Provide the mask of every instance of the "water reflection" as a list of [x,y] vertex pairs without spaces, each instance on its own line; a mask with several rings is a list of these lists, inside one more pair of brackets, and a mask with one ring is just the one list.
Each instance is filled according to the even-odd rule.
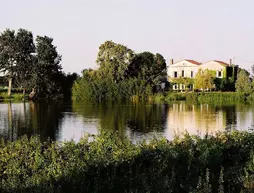
[[130,137],[134,141],[141,138],[145,138],[156,134],[162,136],[166,127],[166,121],[167,105],[147,104],[128,104],[106,105],[102,105],[80,104],[73,104],[73,111],[76,112],[84,117],[84,121],[86,122],[92,119],[97,120],[97,128],[104,130],[109,129],[118,132],[119,136],[122,137],[126,135]]
[[236,108],[235,106],[215,106],[208,104],[195,104],[179,103],[170,105],[168,113],[168,117],[167,121],[168,123],[167,130],[167,134],[168,138],[173,138],[171,137],[178,133],[183,133],[186,131],[192,134],[197,134],[202,135],[207,134],[212,134],[220,131],[231,130],[234,128],[237,122],[235,114]]
[[50,104],[36,104],[31,102],[29,103],[12,103],[0,104],[0,136],[5,138],[7,140],[14,141],[19,137],[25,135],[25,134],[29,136],[34,135],[39,135],[42,141],[48,139],[46,138],[50,138],[55,141],[57,137],[57,133],[59,129],[59,122],[63,117],[61,114],[62,109],[59,107],[62,105]]
[[35,135],[39,135],[42,141],[50,138],[53,140],[68,140],[73,139],[77,142],[85,132],[96,134],[102,130],[112,130],[118,133],[120,137],[127,136],[134,141],[155,136],[165,136],[170,140],[177,133],[187,131],[193,134],[198,134],[202,135],[206,133],[214,133],[219,131],[245,130],[252,130],[254,127],[253,119],[254,120],[253,106],[244,104],[219,105],[203,104],[189,104],[184,102],[169,104],[134,104],[98,105],[86,104],[34,103],[30,102],[28,103],[0,103],[0,137],[13,141],[25,134],[29,136]]

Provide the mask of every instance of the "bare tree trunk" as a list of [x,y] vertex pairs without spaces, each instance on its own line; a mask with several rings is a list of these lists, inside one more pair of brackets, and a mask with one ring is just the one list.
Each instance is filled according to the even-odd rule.
[[9,82],[8,91],[8,97],[12,96],[11,95],[12,83],[12,78],[13,77],[9,78]]
[[24,88],[23,91],[23,100],[25,100],[26,88]]

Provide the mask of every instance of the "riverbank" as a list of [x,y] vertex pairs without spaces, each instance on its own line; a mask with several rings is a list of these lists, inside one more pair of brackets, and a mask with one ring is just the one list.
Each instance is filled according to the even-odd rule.
[[23,101],[28,99],[28,95],[26,95],[25,94],[25,98],[23,94],[20,94],[16,93],[11,95],[11,97],[8,96],[7,93],[0,93],[0,101]]
[[168,102],[175,101],[188,101],[192,102],[209,103],[222,103],[227,102],[225,103],[232,102],[242,102],[249,101],[253,98],[252,97],[251,95],[247,95],[243,93],[233,92],[170,92],[162,94],[158,94],[153,97],[154,101],[164,101]]
[[28,94],[24,95],[26,96],[24,97],[23,93],[15,93],[13,94],[9,97],[7,94],[7,93],[0,92],[0,101],[13,101],[17,102],[27,100],[28,98]]
[[190,136],[186,134],[184,137],[176,137],[171,143],[165,139],[151,141],[148,143],[133,144],[127,139],[121,139],[115,134],[108,134],[104,133],[98,136],[85,136],[79,143],[69,142],[61,143],[48,141],[41,143],[36,137],[29,140],[25,137],[15,142],[4,144],[3,139],[0,144],[0,186],[1,192],[116,192],[227,192],[254,191],[253,180],[254,164],[252,150],[254,146],[254,133],[240,132],[234,132],[232,133],[221,133],[214,136],[206,136],[204,139],[197,136]]

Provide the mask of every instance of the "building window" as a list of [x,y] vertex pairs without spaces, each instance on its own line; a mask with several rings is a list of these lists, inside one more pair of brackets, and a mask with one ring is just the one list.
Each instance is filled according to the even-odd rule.
[[218,78],[221,78],[222,76],[222,72],[220,71],[218,71]]
[[184,77],[184,70],[182,70],[182,77]]
[[177,78],[177,71],[175,71],[174,74],[174,78]]
[[191,71],[191,78],[193,78],[194,73],[195,72]]

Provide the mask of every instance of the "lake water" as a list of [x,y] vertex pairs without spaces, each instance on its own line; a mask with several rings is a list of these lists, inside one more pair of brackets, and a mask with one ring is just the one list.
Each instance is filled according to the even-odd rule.
[[29,136],[34,135],[39,135],[42,141],[48,138],[59,141],[75,139],[73,140],[78,141],[86,132],[96,134],[102,130],[112,130],[119,133],[120,136],[127,136],[133,141],[137,141],[148,138],[165,136],[169,140],[177,133],[181,133],[187,131],[192,134],[196,134],[203,135],[207,133],[213,134],[219,131],[246,130],[252,130],[254,127],[254,106],[245,104],[216,105],[206,104],[190,104],[183,102],[168,104],[136,104],[106,105],[70,104],[52,104],[28,102],[26,103],[0,103],[0,137],[13,141],[25,134]]

